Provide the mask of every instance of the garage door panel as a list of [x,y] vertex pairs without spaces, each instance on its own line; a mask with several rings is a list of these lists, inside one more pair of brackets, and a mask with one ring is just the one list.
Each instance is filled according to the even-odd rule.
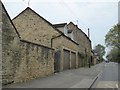
[[72,52],[71,53],[71,68],[76,68],[76,53]]
[[64,63],[63,69],[66,70],[64,69],[69,69],[70,67],[70,51],[66,50],[64,50],[64,56],[63,65]]

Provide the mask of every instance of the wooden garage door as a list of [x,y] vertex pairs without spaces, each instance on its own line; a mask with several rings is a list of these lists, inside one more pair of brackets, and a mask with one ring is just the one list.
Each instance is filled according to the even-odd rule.
[[55,51],[54,60],[54,71],[55,73],[60,71],[60,57],[61,53],[62,52],[58,51],[56,53]]
[[64,71],[65,70],[70,68],[70,52],[69,51],[64,49],[64,54],[63,67]]
[[71,68],[75,68],[76,66],[76,53],[72,52],[71,53]]

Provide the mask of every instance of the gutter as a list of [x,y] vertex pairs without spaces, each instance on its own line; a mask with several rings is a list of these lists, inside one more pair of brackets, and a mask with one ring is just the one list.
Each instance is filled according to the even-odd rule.
[[51,49],[53,46],[53,39],[55,39],[63,35],[63,33],[55,37],[51,38]]

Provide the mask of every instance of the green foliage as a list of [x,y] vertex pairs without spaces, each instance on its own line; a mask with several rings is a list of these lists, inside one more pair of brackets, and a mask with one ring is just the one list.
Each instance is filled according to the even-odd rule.
[[109,61],[115,62],[119,62],[120,64],[120,50],[119,49],[114,47],[115,48],[112,48],[110,52],[106,57]]
[[106,34],[105,38],[105,42],[107,47],[110,46],[120,48],[120,41],[119,43],[120,39],[119,41],[120,29],[120,25],[115,25],[114,27],[110,29],[110,31]]
[[106,34],[105,39],[106,46],[111,46],[112,48],[108,55],[105,57],[109,60],[115,62],[119,62],[120,64],[120,25],[115,25],[114,27],[110,29],[110,31]]
[[99,44],[95,46],[94,51],[95,52],[99,55],[100,59],[102,59],[105,54],[105,47],[103,45]]

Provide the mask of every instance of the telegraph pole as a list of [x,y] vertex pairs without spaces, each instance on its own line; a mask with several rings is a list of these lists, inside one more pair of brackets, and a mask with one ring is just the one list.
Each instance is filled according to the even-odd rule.
[[28,8],[30,4],[30,0],[28,0]]
[[[91,66],[91,59],[92,58],[88,57],[89,61],[89,69]],[[88,37],[90,40],[90,29],[88,27]]]
[[75,25],[78,25],[78,20],[76,20],[77,24]]
[[88,36],[90,39],[90,29],[88,27]]
[[[28,4],[27,2],[28,8],[30,5],[30,0],[28,0]],[[26,0],[22,0],[24,1]]]

